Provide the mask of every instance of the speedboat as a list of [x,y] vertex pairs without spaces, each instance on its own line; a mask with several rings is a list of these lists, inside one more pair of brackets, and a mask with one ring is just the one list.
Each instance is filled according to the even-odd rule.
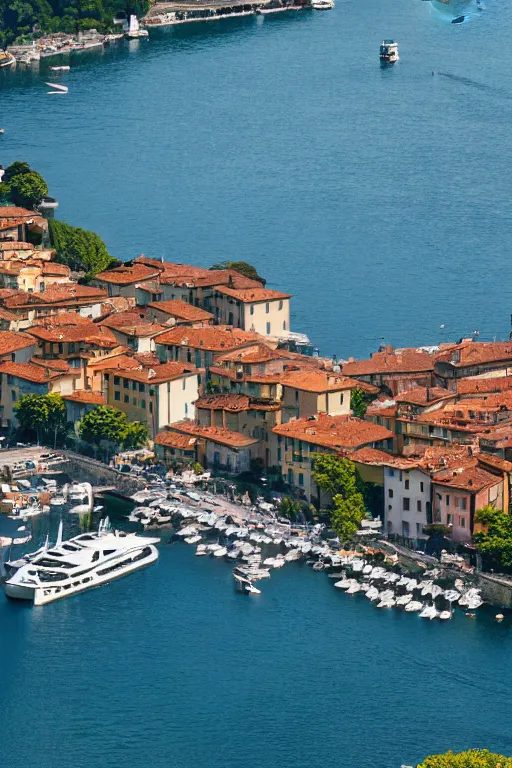
[[430,621],[438,616],[438,614],[437,610],[434,605],[428,605],[424,607],[424,608],[419,615],[420,615],[421,618],[428,618]]
[[199,544],[196,549],[196,553],[194,553],[198,556],[204,556],[208,554],[207,547],[207,545],[203,544]]
[[257,589],[247,577],[241,574],[234,572],[232,577],[234,578],[236,591],[245,594],[261,594],[261,591]]
[[412,601],[412,595],[409,593],[407,593],[396,598],[396,605],[399,606],[404,606],[404,607]]
[[124,535],[102,528],[97,532],[81,534],[51,549],[46,550],[21,567],[4,582],[4,592],[10,598],[32,601],[34,605],[43,605],[68,596],[79,593],[121,577],[155,562],[158,557],[158,551],[155,546],[160,540],[141,537],[135,534]]
[[447,620],[451,619],[452,613],[451,615],[451,611],[447,610],[440,612],[438,618],[441,620]]
[[372,585],[366,592],[366,596],[370,601],[374,601],[378,599],[379,597],[379,591],[376,587]]
[[185,543],[190,544],[195,544],[200,541],[201,541],[201,536],[199,535],[194,535],[184,539]]
[[416,601],[412,600],[412,601],[408,603],[405,607],[405,611],[408,612],[417,612],[422,610],[423,608],[423,603],[419,601]]
[[448,602],[452,603],[458,601],[460,597],[460,593],[456,590],[455,589],[451,590],[446,590],[444,593],[444,597]]
[[212,553],[214,557],[223,557],[228,554],[227,553],[227,548],[225,547],[221,547],[217,549]]
[[312,0],[311,7],[316,10],[326,10],[333,9],[335,6],[334,0]]
[[347,589],[351,586],[353,581],[352,579],[344,578],[339,581],[334,583],[334,587],[342,589]]
[[361,591],[361,586],[357,581],[353,580],[353,581],[349,588],[347,589],[346,594],[355,594],[360,591]]

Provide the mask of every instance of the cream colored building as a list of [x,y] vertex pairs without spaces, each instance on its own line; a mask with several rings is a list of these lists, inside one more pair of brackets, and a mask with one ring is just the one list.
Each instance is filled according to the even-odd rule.
[[61,394],[71,394],[75,388],[75,382],[79,374],[73,372],[61,373],[30,362],[19,363],[4,362],[0,364],[0,378],[1,384],[0,391],[1,423],[2,427],[7,428],[17,423],[15,405],[24,394],[38,394],[43,395],[53,392]]
[[253,331],[265,336],[278,336],[287,335],[290,330],[290,295],[261,287],[255,287],[238,289],[227,286],[217,286],[213,292],[212,301],[212,309],[219,323],[230,325],[246,330]]
[[139,421],[147,424],[151,437],[171,423],[186,418],[194,418],[195,412],[194,404],[199,395],[199,372],[193,367],[174,362],[152,367],[144,366],[133,359],[128,358],[136,366],[128,370],[122,367],[126,361],[118,357],[117,362],[120,367],[107,368],[102,370],[103,390],[107,405],[121,410],[126,413],[129,421]]
[[[307,370],[287,371],[282,374],[280,381],[283,388],[283,422],[298,418],[314,416],[321,412],[330,416],[347,415],[351,414],[351,391],[361,387],[360,383],[338,373],[316,369],[318,370]],[[376,392],[376,388],[370,387]],[[368,384],[363,386],[368,388]]]

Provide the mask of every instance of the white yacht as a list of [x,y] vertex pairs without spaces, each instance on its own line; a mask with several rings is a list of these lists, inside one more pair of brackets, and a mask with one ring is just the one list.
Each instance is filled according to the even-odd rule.
[[20,568],[4,582],[4,590],[7,597],[32,601],[34,605],[42,605],[75,594],[111,581],[155,562],[159,555],[155,546],[160,540],[156,538],[147,538],[132,534],[126,535],[101,528],[98,532],[81,534],[51,549],[45,549],[28,563]]

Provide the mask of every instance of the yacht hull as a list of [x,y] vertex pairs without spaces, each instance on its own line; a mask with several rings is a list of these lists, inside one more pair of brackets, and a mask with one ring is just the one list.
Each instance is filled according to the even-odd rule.
[[154,545],[150,545],[148,555],[143,558],[119,564],[118,570],[110,570],[106,573],[101,573],[102,568],[98,568],[98,572],[90,572],[82,577],[72,578],[68,584],[42,585],[27,586],[5,582],[4,587],[5,594],[12,599],[31,600],[35,606],[41,606],[85,591],[105,584],[153,564],[158,558],[158,551]]

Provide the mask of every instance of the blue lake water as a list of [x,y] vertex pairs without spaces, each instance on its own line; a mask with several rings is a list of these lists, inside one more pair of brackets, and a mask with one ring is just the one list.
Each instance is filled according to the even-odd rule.
[[[47,177],[52,193],[60,199],[59,217],[100,232],[115,256],[125,259],[141,254],[205,265],[228,257],[252,261],[273,286],[293,292],[293,328],[307,332],[324,354],[365,356],[383,341],[397,345],[439,342],[480,330],[480,339],[505,338],[510,330],[511,292],[508,281],[512,220],[508,163],[512,149],[512,92],[509,51],[512,32],[512,5],[482,0],[482,12],[470,5],[468,22],[456,25],[421,0],[367,1],[338,0],[334,12],[291,14],[286,18],[240,19],[152,33],[152,39],[73,59],[71,72],[62,77],[71,90],[67,96],[47,96],[44,81],[56,79],[43,67],[39,73],[0,73],[0,122],[6,133],[0,140],[0,163],[25,157]],[[395,67],[381,71],[377,57],[380,40],[391,35],[399,41],[401,61]]]
[[397,768],[404,762],[411,764],[433,751],[484,745],[512,754],[510,687],[511,623],[499,625],[482,616],[473,622],[461,614],[445,624],[423,620],[416,615],[378,609],[363,597],[350,597],[335,589],[325,574],[317,574],[304,565],[289,565],[261,584],[262,595],[251,597],[235,594],[229,564],[210,558],[195,558],[193,546],[162,545],[158,565],[83,595],[38,608],[0,598],[1,719],[0,728],[3,762],[11,768],[59,768],[72,765],[78,768],[139,768],[150,764],[154,768],[324,768],[325,764],[354,768]]
[[[272,285],[294,293],[294,328],[308,333],[325,354],[365,355],[383,341],[396,344],[430,343],[479,330],[482,338],[506,337],[512,308],[509,269],[512,216],[508,165],[512,148],[510,64],[512,6],[490,1],[465,24],[453,25],[421,0],[338,0],[333,12],[298,14],[288,18],[248,19],[154,34],[151,40],[72,60],[67,97],[46,96],[49,71],[0,73],[0,163],[25,158],[45,175],[60,202],[59,217],[101,233],[113,254],[126,260],[140,253],[204,265],[228,257],[253,262]],[[158,566],[77,598],[37,609],[0,600],[0,740],[4,764],[10,768],[113,768],[277,768],[393,768],[437,750],[483,745],[512,754],[510,690],[512,686],[510,625],[458,617],[444,626],[402,613],[379,611],[362,599],[338,594],[325,576],[295,564],[275,573],[255,600],[234,594],[229,567],[175,545],[162,548]],[[401,60],[393,69],[379,69],[378,45],[388,35],[399,40]]]

